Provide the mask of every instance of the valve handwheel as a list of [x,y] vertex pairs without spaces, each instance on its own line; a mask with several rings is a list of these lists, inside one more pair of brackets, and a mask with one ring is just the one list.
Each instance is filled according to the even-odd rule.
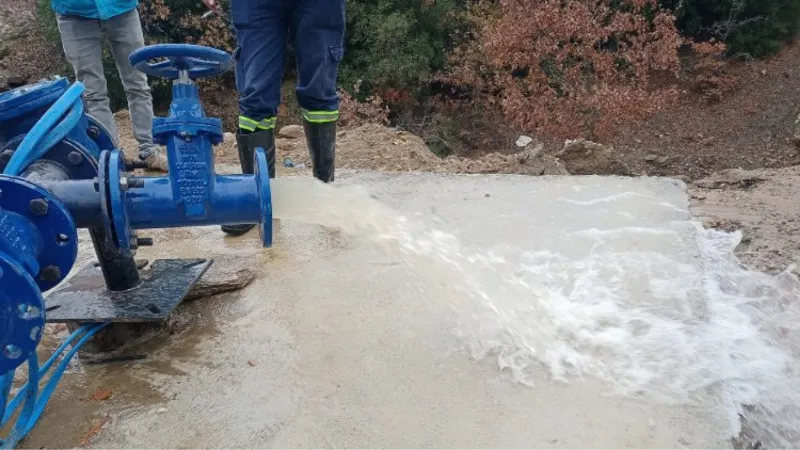
[[[193,79],[211,77],[222,74],[232,66],[233,60],[227,52],[213,48],[203,46],[187,44],[159,44],[141,48],[133,52],[129,58],[130,63],[138,70],[148,75],[173,79],[178,79],[181,72],[186,72],[189,78]],[[149,63],[154,59],[165,59],[164,61]]]

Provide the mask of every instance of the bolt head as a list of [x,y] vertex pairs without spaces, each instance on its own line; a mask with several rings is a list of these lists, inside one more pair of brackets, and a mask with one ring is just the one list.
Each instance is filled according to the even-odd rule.
[[90,138],[95,139],[99,137],[100,135],[100,131],[98,127],[92,126],[88,128],[87,132]]
[[46,200],[42,198],[38,198],[30,201],[29,205],[29,209],[31,213],[37,216],[43,216],[47,214],[49,206]]
[[40,273],[40,279],[47,282],[58,282],[61,278],[61,274],[60,270],[57,266],[51,265],[42,269]]
[[69,163],[76,166],[81,164],[83,161],[83,157],[79,152],[75,151],[73,151],[68,154],[67,158]]

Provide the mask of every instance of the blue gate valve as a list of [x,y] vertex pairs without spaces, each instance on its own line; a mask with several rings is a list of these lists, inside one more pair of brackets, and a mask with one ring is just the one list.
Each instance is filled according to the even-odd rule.
[[[182,44],[160,44],[139,49],[130,55],[130,64],[148,75],[174,79],[172,90],[173,96],[168,117],[154,119],[153,130],[154,139],[158,144],[166,145],[169,173],[167,177],[132,177],[126,173],[121,153],[117,150],[101,154],[97,189],[100,194],[105,226],[116,247],[124,254],[133,254],[139,245],[135,229],[246,223],[257,223],[263,246],[272,246],[272,206],[267,162],[264,149],[255,149],[255,175],[217,175],[214,169],[213,146],[223,141],[222,119],[206,117],[194,79],[220,75],[232,66],[232,58],[224,51],[201,46]],[[152,59],[165,59],[151,64]]]

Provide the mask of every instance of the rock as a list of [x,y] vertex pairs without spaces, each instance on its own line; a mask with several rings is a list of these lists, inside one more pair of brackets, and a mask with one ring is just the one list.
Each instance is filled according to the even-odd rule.
[[531,162],[537,158],[540,154],[544,147],[543,144],[539,144],[532,149],[526,149],[516,155],[520,164],[525,164]]
[[621,160],[612,147],[608,147],[594,142],[583,139],[567,140],[562,149],[555,155],[563,164],[568,173],[575,175],[631,175],[631,171],[627,167]]
[[223,132],[223,142],[227,143],[231,143],[236,141],[236,135],[233,133],[229,132],[225,132],[224,134]]
[[664,165],[668,163],[670,161],[670,157],[668,156],[662,156],[658,158],[657,158],[655,162],[660,165]]
[[549,176],[553,176],[560,175],[558,176],[570,175],[570,173],[564,165],[560,160],[554,157],[546,155],[542,159],[544,163],[544,169],[542,175]]
[[523,148],[527,146],[532,142],[533,142],[533,138],[524,135],[520,135],[515,143],[517,147]]
[[28,84],[27,78],[20,76],[14,75],[10,75],[7,77],[7,81],[9,88],[13,89],[15,88],[24,86]]
[[767,75],[767,71],[766,69],[762,69],[760,72],[762,76],[766,76]]
[[654,154],[650,154],[644,157],[645,161],[649,162],[653,162],[657,160],[658,158],[658,156]]
[[714,174],[709,177],[695,181],[694,185],[701,188],[708,189],[743,188],[748,188],[767,180],[755,174],[747,172],[741,169],[729,169]]
[[346,136],[347,132],[343,130],[337,132],[337,136],[338,138],[342,138]]
[[634,140],[635,143],[640,145],[644,142],[640,139],[638,138]]
[[214,257],[214,262],[202,278],[197,283],[187,296],[185,300],[193,300],[218,294],[242,289],[255,279],[255,271],[252,267],[252,261],[248,261],[246,258],[229,256]]
[[280,129],[277,136],[289,139],[299,139],[304,137],[304,131],[302,126],[298,125],[289,125]]

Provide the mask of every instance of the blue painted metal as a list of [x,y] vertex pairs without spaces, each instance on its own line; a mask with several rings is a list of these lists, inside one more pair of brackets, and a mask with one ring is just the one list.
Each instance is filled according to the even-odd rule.
[[40,158],[51,148],[67,136],[74,128],[80,124],[83,117],[83,104],[81,96],[85,88],[81,83],[76,82],[50,107],[32,129],[28,132],[11,158],[4,170],[4,174],[18,175],[29,165],[34,161]]
[[41,294],[31,275],[12,257],[0,251],[0,282],[3,287],[0,291],[0,374],[4,374],[22,364],[30,354],[34,352],[41,338],[41,334],[44,326],[44,302]]
[[[223,51],[203,46],[184,44],[158,44],[138,49],[129,56],[130,63],[138,70],[151,76],[175,79],[180,78],[182,72],[187,72],[188,78],[193,79],[217,76],[228,70],[232,64],[232,59],[229,54]],[[148,63],[151,59],[166,59],[157,63]]]
[[[95,153],[99,156],[100,149],[92,141],[86,142],[80,142],[70,138],[66,138],[52,148],[40,159],[36,161],[33,165],[51,164],[59,168],[69,175],[67,179],[80,180],[78,179],[92,179],[97,176],[97,159]],[[26,135],[19,135],[10,140],[3,149],[15,151]],[[23,177],[33,181],[40,182],[27,176],[32,170],[29,166]],[[0,174],[5,168],[6,164],[0,161]]]
[[[15,258],[33,277],[41,290],[46,291],[54,287],[63,280],[72,268],[77,257],[77,233],[75,224],[66,206],[50,192],[22,178],[0,175],[0,192],[2,192],[2,212],[0,212],[0,251]],[[47,268],[56,268],[47,274]]]
[[0,123],[12,120],[18,120],[27,115],[34,113],[38,113],[34,118],[41,116],[41,112],[50,106],[64,94],[69,87],[69,83],[67,79],[62,77],[57,77],[51,80],[44,80],[34,84],[25,86],[0,94]]
[[77,234],[75,225],[66,207],[50,192],[21,178],[0,175],[0,269],[3,273],[0,283],[0,325],[0,374],[21,364],[38,343],[44,321],[44,304],[40,293],[53,288],[65,278],[72,268],[77,257]]

